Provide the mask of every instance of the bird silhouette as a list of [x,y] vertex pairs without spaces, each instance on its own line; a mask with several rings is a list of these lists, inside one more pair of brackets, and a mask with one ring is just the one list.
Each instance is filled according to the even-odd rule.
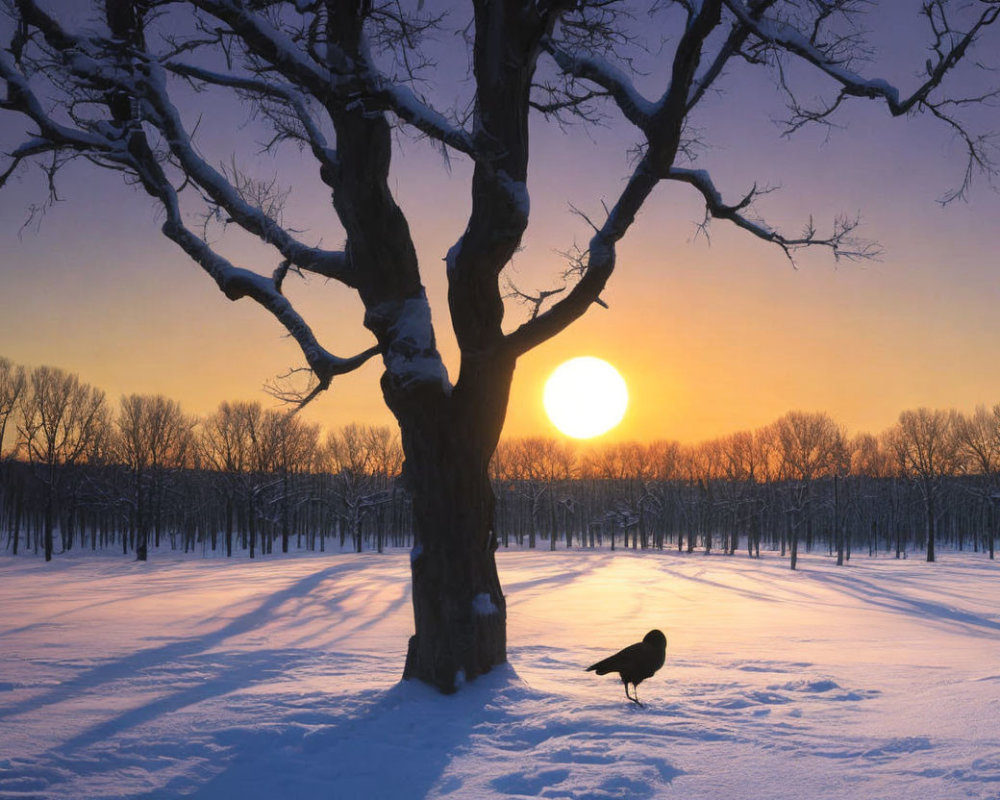
[[[650,677],[664,664],[667,639],[660,630],[655,629],[650,631],[644,636],[642,641],[628,646],[617,653],[590,666],[586,671],[595,671],[599,676],[612,672],[618,672],[625,687],[626,698],[638,705],[644,705],[638,700],[637,689],[638,684]],[[629,683],[634,686],[634,694],[628,694]]]

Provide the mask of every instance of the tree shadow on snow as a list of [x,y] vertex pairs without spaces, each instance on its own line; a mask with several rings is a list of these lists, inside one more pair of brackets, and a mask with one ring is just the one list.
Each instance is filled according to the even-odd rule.
[[[268,595],[253,609],[231,620],[216,630],[203,635],[183,639],[156,647],[143,649],[119,658],[114,658],[86,670],[52,688],[19,703],[0,709],[0,720],[41,709],[77,697],[86,692],[104,689],[115,681],[131,678],[143,671],[174,663],[187,658],[200,656],[230,638],[255,631],[277,615],[280,607],[286,602],[295,598],[307,596],[325,581],[333,578],[337,573],[352,568],[349,563],[323,569],[294,582],[286,588]],[[137,636],[147,633],[141,627],[141,619],[137,618]]]
[[[502,665],[449,697],[415,681],[401,682],[387,691],[365,691],[351,697],[331,698],[344,703],[344,708],[325,710],[315,702],[268,730],[239,729],[216,741],[227,749],[225,769],[185,796],[199,800],[247,800],[361,798],[368,800],[418,800],[425,797],[460,798],[503,795],[649,799],[659,797],[680,772],[667,757],[672,742],[688,734],[675,730],[671,709],[639,709],[624,702],[575,705],[569,697],[538,691],[525,684],[510,665]],[[160,791],[143,800],[175,795]]]
[[[404,681],[387,690],[367,690],[348,697],[320,698],[296,713],[285,714],[278,724],[251,729],[243,728],[219,735],[217,743],[226,750],[226,767],[194,791],[183,793],[194,800],[253,800],[343,798],[365,798],[371,800],[424,797],[435,787],[447,795],[449,780],[442,778],[452,760],[469,749],[476,728],[503,726],[508,720],[510,707],[526,689],[511,667],[505,665],[482,677],[453,696],[443,696],[435,690],[416,681]],[[322,701],[343,703],[339,708],[323,709]],[[147,797],[165,797],[162,791]]]

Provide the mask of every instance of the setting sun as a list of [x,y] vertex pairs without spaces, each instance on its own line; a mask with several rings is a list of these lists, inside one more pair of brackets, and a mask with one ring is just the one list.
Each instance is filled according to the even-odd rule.
[[628,403],[628,393],[625,381],[616,369],[606,361],[590,356],[582,356],[565,362],[556,368],[546,382],[543,397],[544,407],[549,418],[556,427],[567,436],[584,439],[600,435],[612,429],[623,419]]

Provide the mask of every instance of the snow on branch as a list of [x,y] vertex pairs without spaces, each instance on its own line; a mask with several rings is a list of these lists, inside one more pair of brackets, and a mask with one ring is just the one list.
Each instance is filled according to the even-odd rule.
[[[730,60],[736,56],[755,64],[759,60],[752,54],[743,48],[750,35],[750,29],[736,21],[732,26],[730,33],[704,72],[693,80],[687,103],[688,112],[695,107],[707,91],[719,79]],[[748,13],[752,18],[757,19],[778,0],[755,0],[748,9]]]
[[633,223],[640,208],[660,180],[647,154],[642,158],[601,227],[590,223],[595,230],[586,253],[586,265],[581,262],[579,279],[569,292],[547,310],[537,314],[503,338],[505,347],[516,355],[520,355],[555,335],[581,316],[593,304],[604,305],[600,298],[602,292],[615,267],[616,257],[615,246]]
[[471,134],[460,126],[449,121],[444,115],[422,100],[407,86],[390,82],[379,77],[371,79],[365,92],[359,99],[365,108],[388,110],[401,120],[409,124],[427,136],[471,157],[475,158],[480,155]]
[[[206,271],[230,300],[249,297],[268,310],[296,340],[318,382],[318,391],[328,387],[333,377],[356,369],[381,350],[375,346],[347,359],[335,356],[320,345],[307,324],[281,292],[281,270],[269,278],[231,264],[184,224],[178,192],[163,168],[168,159],[149,144],[143,122],[161,132],[173,158],[185,173],[184,186],[192,182],[245,228],[276,247],[290,263],[350,282],[349,264],[345,254],[304,247],[245,195],[254,194],[244,186],[244,191],[210,166],[197,154],[166,91],[165,70],[157,63],[132,53],[126,58],[106,42],[92,37],[71,35],[30,0],[19,0],[19,9],[42,34],[51,50],[32,65],[38,71],[57,70],[52,74],[62,78],[68,104],[85,103],[89,109],[86,117],[69,112],[73,126],[58,122],[44,107],[27,74],[7,51],[0,51],[0,76],[7,86],[3,109],[23,113],[39,128],[36,135],[9,154],[13,163],[2,172],[4,182],[22,160],[42,154],[68,152],[88,158],[96,164],[132,175],[161,206],[167,218],[161,231]],[[96,115],[102,104],[111,117]],[[126,96],[129,103],[116,102]]]
[[754,186],[737,204],[727,204],[706,170],[689,169],[674,167],[669,171],[668,179],[691,185],[700,192],[706,202],[706,218],[699,226],[699,230],[707,235],[707,226],[710,218],[725,219],[763,240],[777,245],[794,265],[794,251],[809,247],[828,247],[836,260],[843,259],[853,261],[878,259],[883,251],[876,243],[860,240],[853,235],[860,224],[860,217],[839,216],[835,219],[832,232],[827,236],[818,235],[811,216],[800,237],[786,237],[763,223],[750,218],[744,213],[758,196],[766,192]]
[[[167,71],[200,83],[236,89],[247,97],[261,103],[268,99],[274,100],[291,111],[298,124],[298,130],[292,131],[288,125],[282,125],[279,129],[284,138],[295,138],[307,145],[323,169],[334,169],[338,163],[335,149],[331,147],[308,107],[308,99],[292,85],[275,81],[218,72],[175,60],[167,60],[162,63]],[[276,115],[268,113],[269,118],[277,124]]]
[[1000,87],[995,87],[968,98],[960,99],[934,96],[945,80],[967,56],[970,49],[983,33],[1000,19],[1000,1],[985,0],[967,5],[974,17],[962,31],[950,17],[947,0],[926,0],[921,8],[933,35],[932,54],[924,66],[925,79],[909,94],[904,96],[898,88],[882,78],[865,78],[850,66],[860,51],[856,36],[844,34],[822,41],[821,34],[824,23],[835,11],[847,16],[857,10],[851,0],[836,0],[820,5],[810,31],[806,32],[785,21],[760,15],[759,9],[738,0],[724,0],[726,6],[742,26],[754,36],[762,48],[794,56],[815,67],[839,84],[839,95],[818,108],[809,108],[798,102],[781,74],[779,81],[790,98],[791,116],[785,131],[790,133],[807,124],[830,124],[829,119],[848,98],[858,97],[884,101],[892,116],[900,116],[915,110],[928,111],[953,129],[967,149],[967,165],[962,183],[942,199],[942,203],[965,197],[975,172],[994,177],[1000,168],[994,155],[998,132],[976,135],[952,113],[953,109],[966,105],[982,105],[1000,98]]
[[253,10],[253,4],[248,5],[232,0],[191,0],[192,5],[229,26],[249,55],[259,58],[273,70],[292,83],[305,89],[321,102],[333,95],[344,92],[353,81],[353,76],[348,69],[338,69],[327,66],[314,57],[287,33],[271,23],[267,15]]
[[355,370],[380,351],[378,347],[373,347],[353,357],[341,358],[330,353],[319,344],[311,329],[290,303],[277,289],[272,280],[246,269],[237,267],[213,250],[210,246],[183,224],[175,196],[170,198],[173,189],[163,186],[164,204],[168,218],[162,229],[164,234],[179,246],[214,279],[228,299],[233,300],[249,297],[272,313],[298,343],[310,367],[319,381],[320,390],[328,388],[333,377]]
[[247,200],[227,177],[207,163],[195,150],[178,112],[171,102],[167,90],[164,69],[155,63],[147,62],[138,68],[137,86],[149,104],[151,118],[163,133],[171,153],[177,160],[186,176],[206,192],[212,202],[224,209],[241,227],[277,249],[285,259],[299,266],[339,280],[349,286],[355,285],[349,262],[342,253],[311,248],[299,242],[270,215]]
[[[621,70],[603,59],[589,54],[573,53],[562,47],[551,39],[544,39],[541,47],[549,54],[564,73],[577,79],[590,81],[603,89],[603,93],[611,97],[627,119],[640,129],[645,130],[656,107],[637,90],[628,76]],[[584,94],[579,102],[590,98],[591,94]]]
[[[310,58],[287,33],[269,24],[258,15],[229,0],[191,0],[197,7],[229,25],[238,36],[250,55],[294,84],[302,87],[323,104],[333,101],[345,109],[357,105],[369,112],[388,111],[434,140],[474,157],[476,152],[472,136],[420,98],[407,86],[384,75],[378,70],[365,48],[352,56],[339,52],[328,42],[325,60],[333,67],[318,64],[318,54]],[[390,14],[388,8],[381,7],[368,15],[400,24],[400,14]],[[412,26],[404,27],[404,37],[418,35]]]

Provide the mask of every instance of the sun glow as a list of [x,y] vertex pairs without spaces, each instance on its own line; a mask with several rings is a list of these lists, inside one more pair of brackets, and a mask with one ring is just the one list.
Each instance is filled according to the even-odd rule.
[[564,434],[571,437],[584,439],[598,436],[614,428],[623,419],[628,403],[628,392],[625,381],[616,369],[606,361],[590,356],[583,356],[566,361],[555,369],[546,382],[543,395],[543,403],[549,419]]

